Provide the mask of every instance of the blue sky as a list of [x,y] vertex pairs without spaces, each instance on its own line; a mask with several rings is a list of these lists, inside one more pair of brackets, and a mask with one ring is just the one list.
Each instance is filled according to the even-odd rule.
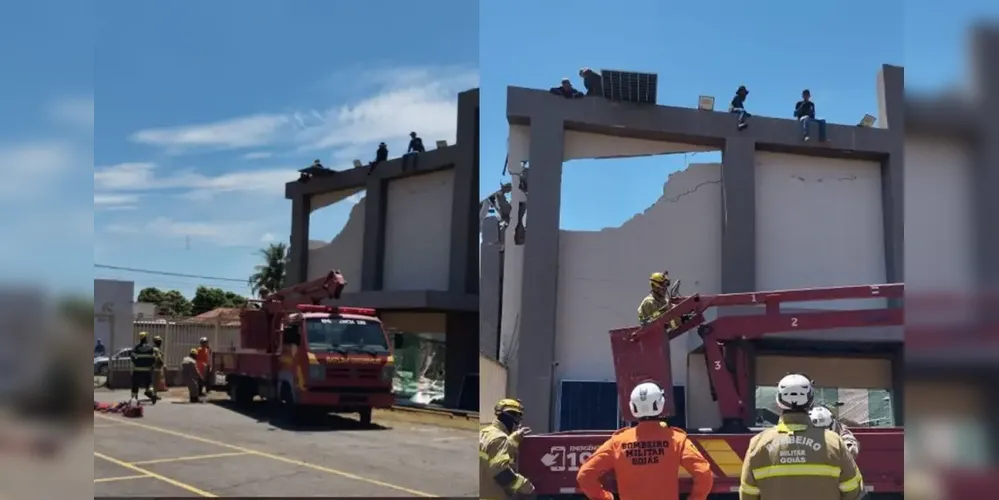
[[[392,156],[403,154],[410,130],[416,130],[427,140],[454,140],[456,93],[478,85],[478,15],[475,3],[461,0],[337,2],[320,0],[156,3],[112,0],[97,3],[95,86],[96,115],[94,201],[95,263],[225,278],[245,279],[259,259],[255,252],[271,241],[288,241],[291,203],[283,198],[284,182],[297,179],[297,171],[318,158],[331,168],[348,167],[353,159],[371,160],[377,142],[388,142]],[[247,293],[245,283],[97,269],[98,276],[136,280],[137,285],[179,289],[189,295],[199,283]],[[359,195],[313,214],[310,238],[328,241],[339,232]]]
[[[483,3],[481,11],[482,146],[481,193],[486,194],[498,188],[506,149],[505,90],[507,85],[543,88],[555,86],[562,77],[569,77],[581,88],[577,72],[583,66],[659,73],[658,103],[694,107],[699,94],[716,96],[716,108],[726,107],[735,89],[742,83],[752,89],[747,108],[757,115],[789,117],[802,88],[810,88],[820,115],[832,122],[856,124],[865,113],[877,114],[875,77],[882,63],[904,63],[903,20],[894,15],[901,0],[828,2],[772,1],[760,7],[723,0],[696,2],[635,1],[626,8],[610,8],[606,2],[587,0],[570,4],[539,2],[516,1]],[[658,200],[668,174],[683,168],[686,161],[718,161],[720,154],[710,153],[686,158],[682,155],[623,160],[583,160],[567,163],[563,176],[562,228],[590,230],[617,226]],[[601,173],[609,167],[629,172],[627,180],[610,186],[603,182]],[[593,193],[598,189],[603,196],[600,203],[594,203]]]
[[89,172],[93,153],[93,75],[94,59],[92,14],[87,2],[41,0],[36,2],[13,2],[5,6],[0,23],[0,115],[0,173],[4,180],[0,187],[0,241],[0,288],[10,285],[88,293],[92,290],[89,253],[93,237],[91,220]]

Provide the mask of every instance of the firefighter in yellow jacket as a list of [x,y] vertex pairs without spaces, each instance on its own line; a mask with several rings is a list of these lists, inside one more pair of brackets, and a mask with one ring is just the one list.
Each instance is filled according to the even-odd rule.
[[480,430],[479,443],[480,469],[480,498],[491,500],[512,498],[518,495],[530,495],[535,491],[530,481],[516,471],[516,458],[519,444],[523,436],[529,433],[530,429],[522,426],[523,414],[523,406],[519,401],[512,399],[503,399],[497,403],[494,409],[496,417],[492,423]]
[[[644,297],[637,310],[639,322],[644,325],[655,320],[672,306],[667,292],[670,285],[670,279],[667,271],[655,272],[650,275],[650,293]],[[674,328],[678,325],[675,319],[670,326]]]
[[863,494],[863,481],[854,459],[839,434],[830,430],[816,427],[811,424],[808,412],[814,400],[812,382],[804,375],[792,374],[782,378],[778,385],[776,403],[782,414],[778,425],[763,431],[752,438],[743,464],[739,494],[740,500],[856,500]]

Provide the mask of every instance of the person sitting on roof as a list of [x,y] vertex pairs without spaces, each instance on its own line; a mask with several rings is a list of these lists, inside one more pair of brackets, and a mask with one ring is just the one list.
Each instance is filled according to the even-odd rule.
[[583,93],[575,89],[568,78],[563,78],[559,87],[554,87],[550,89],[550,93],[570,99],[585,97]]
[[741,130],[745,129],[748,125],[746,121],[751,115],[746,110],[744,104],[749,92],[745,86],[740,86],[737,91],[731,103],[729,110],[730,113],[734,113],[738,115],[738,129]]
[[826,140],[826,120],[815,119],[815,106],[814,102],[810,100],[810,91],[806,89],[802,91],[802,100],[797,102],[795,106],[794,117],[798,119],[801,126],[803,139],[805,141],[809,141],[810,137],[809,130],[811,123],[817,124],[819,133],[818,141],[823,142]]
[[388,152],[387,145],[383,142],[381,142],[378,147],[376,151],[376,158],[368,165],[370,174],[378,164],[384,162],[388,160]]
[[414,153],[423,153],[426,151],[421,138],[417,136],[416,131],[410,133],[411,139],[409,143],[407,154]]
[[579,71],[579,75],[583,80],[586,90],[586,96],[602,96],[602,82],[600,74],[588,68],[583,68]]

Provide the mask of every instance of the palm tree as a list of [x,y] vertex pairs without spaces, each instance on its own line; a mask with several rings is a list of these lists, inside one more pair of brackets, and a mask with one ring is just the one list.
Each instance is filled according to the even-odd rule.
[[287,265],[289,257],[286,244],[282,242],[271,244],[259,250],[259,254],[263,257],[263,264],[255,265],[255,272],[249,277],[249,285],[253,293],[261,298],[280,290],[284,287]]

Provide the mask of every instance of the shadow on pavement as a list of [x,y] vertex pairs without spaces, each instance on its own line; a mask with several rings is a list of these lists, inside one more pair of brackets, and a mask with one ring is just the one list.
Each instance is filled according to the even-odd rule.
[[266,423],[282,430],[295,431],[327,432],[332,431],[351,431],[364,430],[369,431],[388,430],[391,428],[374,423],[367,425],[361,424],[357,419],[330,413],[320,413],[312,411],[300,411],[294,414],[283,414],[279,408],[264,401],[257,401],[250,405],[239,405],[227,400],[219,400],[215,401],[209,401],[203,404],[212,404],[254,419],[262,423]]

